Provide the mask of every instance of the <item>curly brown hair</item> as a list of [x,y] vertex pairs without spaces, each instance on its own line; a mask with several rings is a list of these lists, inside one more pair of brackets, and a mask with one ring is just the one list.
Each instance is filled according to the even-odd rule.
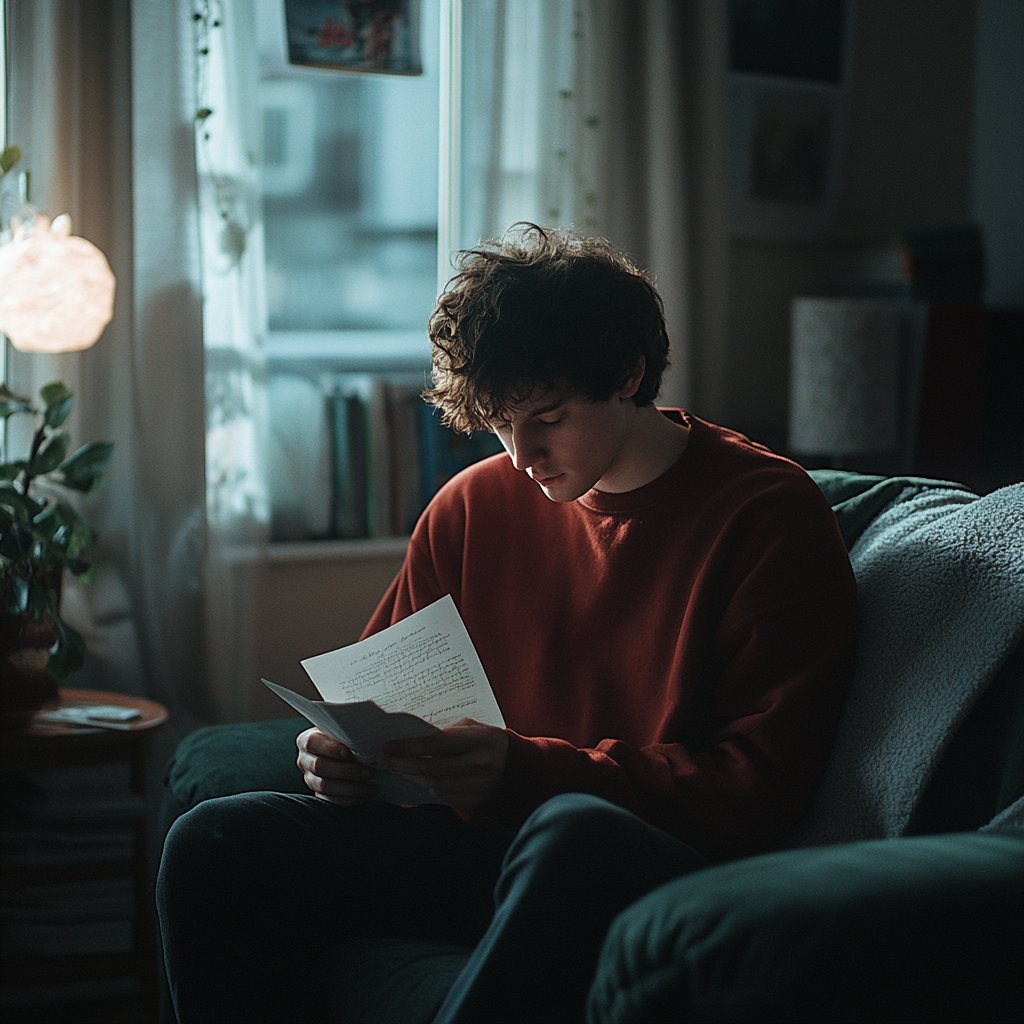
[[558,391],[604,402],[624,385],[642,357],[645,362],[644,377],[632,400],[639,406],[649,406],[657,396],[668,359],[668,343],[662,301],[649,277],[627,258],[615,252],[605,239],[583,237],[526,223],[515,225],[500,239],[460,253],[455,271],[428,322],[432,348],[432,385],[422,396],[441,410],[443,422],[459,431],[486,430],[539,391]]

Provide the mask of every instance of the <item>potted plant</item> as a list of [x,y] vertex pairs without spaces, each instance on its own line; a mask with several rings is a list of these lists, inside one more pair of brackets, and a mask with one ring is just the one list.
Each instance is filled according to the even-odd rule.
[[113,442],[89,443],[68,457],[69,435],[62,427],[71,411],[73,394],[62,382],[51,382],[40,390],[42,409],[0,384],[0,413],[9,439],[9,417],[24,414],[38,418],[26,458],[0,463],[0,674],[0,710],[7,713],[29,710],[56,696],[57,683],[82,667],[86,648],[82,636],[64,622],[59,609],[64,570],[89,582],[93,570],[84,555],[96,537],[92,528],[67,500],[67,491],[93,492],[113,452]]

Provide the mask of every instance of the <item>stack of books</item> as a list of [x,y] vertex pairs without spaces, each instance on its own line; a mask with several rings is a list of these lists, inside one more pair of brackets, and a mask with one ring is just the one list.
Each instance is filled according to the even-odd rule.
[[431,497],[455,473],[478,460],[502,451],[500,441],[489,433],[460,434],[442,425],[437,410],[420,397],[424,386],[422,376],[353,374],[336,376],[327,383],[327,418],[330,428],[332,463],[330,536],[341,539],[408,535]]

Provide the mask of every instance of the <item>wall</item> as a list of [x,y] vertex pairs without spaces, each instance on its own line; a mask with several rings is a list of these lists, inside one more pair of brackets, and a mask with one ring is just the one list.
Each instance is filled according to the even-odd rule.
[[[966,223],[972,216],[972,187],[975,3],[971,0],[857,0],[847,122],[832,234],[836,239],[883,239],[904,229]],[[834,280],[825,243],[792,243],[732,239],[730,252],[729,313],[726,390],[722,416],[728,424],[776,447],[784,446],[788,411],[789,307],[793,295],[823,293]]]
[[835,220],[835,232],[839,237],[883,235],[906,229],[965,223],[971,216],[972,115],[974,84],[974,2],[963,0],[859,0],[857,14],[850,109]]
[[[254,591],[254,646],[253,663],[258,675],[315,699],[319,699],[299,661],[357,641],[362,630],[401,565],[406,544],[401,538],[378,542],[337,542],[318,545],[278,545],[251,575]],[[223,720],[282,718],[292,713],[274,694],[254,680],[254,691],[246,694],[241,706],[220,708]]]
[[986,300],[990,305],[1024,308],[1024,4],[1017,0],[979,0],[977,14],[976,53],[976,84],[974,100],[974,168],[972,198],[974,219],[982,226],[987,251],[987,281]]

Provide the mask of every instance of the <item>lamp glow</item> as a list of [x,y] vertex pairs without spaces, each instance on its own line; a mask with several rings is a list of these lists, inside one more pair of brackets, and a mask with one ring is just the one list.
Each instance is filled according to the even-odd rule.
[[113,315],[115,278],[103,253],[86,239],[71,236],[71,221],[67,215],[57,216],[51,225],[47,217],[37,213],[31,226],[18,225],[11,241],[0,247],[0,328],[19,351],[57,353],[86,349],[95,343]]

